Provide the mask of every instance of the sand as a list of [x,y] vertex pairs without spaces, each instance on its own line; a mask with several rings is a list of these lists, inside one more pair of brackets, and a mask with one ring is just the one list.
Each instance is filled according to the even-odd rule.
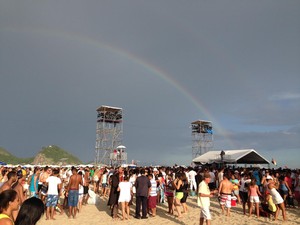
[[[121,211],[119,210],[119,220],[113,220],[110,216],[110,211],[107,205],[107,199],[100,199],[96,204],[83,206],[82,211],[78,214],[76,219],[68,219],[67,214],[61,215],[57,214],[55,217],[56,220],[46,220],[44,215],[38,223],[38,225],[71,225],[75,224],[82,225],[88,225],[93,224],[97,225],[102,224],[112,224],[116,225],[129,224],[138,224],[157,225],[164,224],[162,225],[181,224],[199,224],[199,208],[196,202],[196,197],[192,197],[190,196],[187,201],[188,209],[188,213],[183,214],[183,218],[179,219],[172,215],[167,214],[168,209],[167,204],[159,204],[157,207],[157,216],[142,220],[134,219],[135,205],[131,206],[130,210],[131,219],[124,221],[121,220]],[[277,221],[271,221],[265,217],[256,218],[254,215],[250,218],[246,215],[243,215],[241,204],[232,208],[231,217],[227,217],[221,214],[221,210],[216,198],[211,198],[211,207],[212,219],[211,224],[216,225],[263,225],[267,224],[278,225],[284,224],[289,225],[293,225],[300,224],[300,208],[288,208],[287,211],[288,221],[283,222],[281,213]]]

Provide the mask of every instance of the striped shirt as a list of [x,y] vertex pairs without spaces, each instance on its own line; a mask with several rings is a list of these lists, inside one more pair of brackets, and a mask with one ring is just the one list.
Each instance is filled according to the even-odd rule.
[[151,196],[157,196],[157,184],[155,180],[156,179],[152,179],[151,181],[150,179],[151,186],[151,190],[149,194]]

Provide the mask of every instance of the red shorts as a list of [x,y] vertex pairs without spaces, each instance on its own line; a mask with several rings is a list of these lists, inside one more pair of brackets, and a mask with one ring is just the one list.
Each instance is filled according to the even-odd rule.
[[157,196],[149,196],[148,199],[148,208],[151,209],[156,208],[156,206]]
[[174,197],[174,193],[172,192],[165,192],[165,195],[168,197]]

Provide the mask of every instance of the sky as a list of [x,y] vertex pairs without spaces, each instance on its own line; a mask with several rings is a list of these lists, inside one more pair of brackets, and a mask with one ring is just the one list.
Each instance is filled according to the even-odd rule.
[[198,120],[211,120],[213,127],[213,150],[254,149],[270,161],[273,157],[279,166],[300,167],[299,159],[300,141],[300,0],[253,0],[249,1],[231,0],[195,0],[188,1],[168,0],[81,1],[77,0],[63,1],[2,1],[0,5],[0,146],[19,157],[29,157],[38,153],[43,146],[56,145],[67,150],[85,162],[93,162],[95,155],[97,108],[102,105],[121,107],[123,111],[123,137],[122,144],[126,146],[128,161],[135,160],[141,164],[164,165],[190,165],[192,158],[192,147],[191,122]]

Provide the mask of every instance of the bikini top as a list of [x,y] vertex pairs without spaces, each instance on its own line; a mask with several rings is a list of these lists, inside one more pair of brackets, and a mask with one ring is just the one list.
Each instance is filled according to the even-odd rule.
[[9,219],[13,222],[11,223],[14,224],[14,222],[8,215],[1,213],[0,216],[0,220],[3,219]]

